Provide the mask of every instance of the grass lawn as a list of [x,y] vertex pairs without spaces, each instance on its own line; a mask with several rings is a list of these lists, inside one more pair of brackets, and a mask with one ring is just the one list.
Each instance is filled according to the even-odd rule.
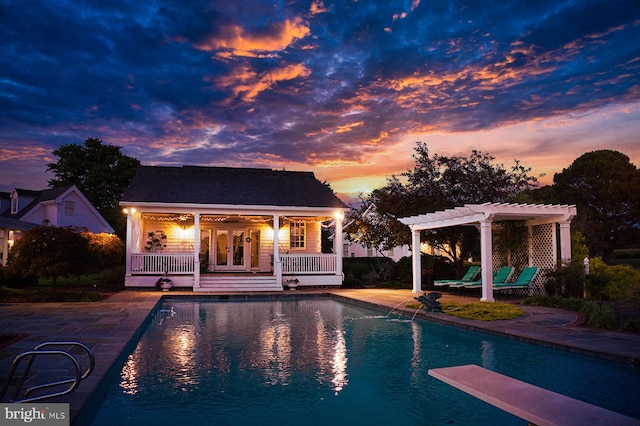
[[[520,317],[525,315],[525,312],[517,306],[512,304],[496,302],[472,302],[468,303],[460,302],[442,302],[442,309],[444,314],[450,315],[462,318],[485,321],[506,320]],[[417,302],[411,302],[405,306],[415,309],[423,307]]]

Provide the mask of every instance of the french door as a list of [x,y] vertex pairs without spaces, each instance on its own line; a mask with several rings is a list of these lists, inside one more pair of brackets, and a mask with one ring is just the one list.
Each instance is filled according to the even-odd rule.
[[247,231],[243,229],[216,229],[214,232],[215,258],[215,270],[219,271],[246,270],[246,263],[245,265],[247,251],[244,249],[248,247],[249,242],[245,240],[247,236]]

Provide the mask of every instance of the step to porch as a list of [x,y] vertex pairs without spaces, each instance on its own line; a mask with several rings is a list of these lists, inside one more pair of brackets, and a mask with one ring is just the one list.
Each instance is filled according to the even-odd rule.
[[254,276],[252,275],[238,276],[205,275],[200,277],[200,288],[194,288],[194,292],[218,292],[253,291],[282,291],[283,287],[277,284],[276,277],[272,276]]

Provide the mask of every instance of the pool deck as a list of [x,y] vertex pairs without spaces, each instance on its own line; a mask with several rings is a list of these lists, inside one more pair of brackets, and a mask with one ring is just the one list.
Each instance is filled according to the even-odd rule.
[[[178,296],[184,295],[202,297],[209,293],[176,292],[164,293],[159,292],[123,291],[101,302],[87,303],[0,304],[0,334],[21,334],[23,338],[0,350],[0,379],[2,384],[15,356],[45,341],[78,340],[92,348],[96,359],[96,366],[93,374],[82,382],[76,391],[68,395],[48,400],[50,402],[70,402],[73,424],[83,424],[78,414],[96,392],[104,392],[104,388],[100,386],[104,378],[141,327],[151,311],[163,295]],[[427,313],[421,310],[416,314],[434,321],[477,331],[618,362],[640,365],[640,335],[595,329],[583,325],[584,320],[578,314],[558,309],[530,306],[521,306],[527,315],[513,320],[487,322],[461,319],[439,313]],[[367,289],[349,290],[348,289],[312,291],[295,290],[299,293],[329,293],[362,303],[380,306],[398,313],[403,310],[406,315],[413,315],[415,310],[402,308],[404,302],[412,301],[416,295],[409,290]],[[444,293],[441,301],[477,301],[478,297],[466,297]],[[268,293],[274,295],[283,293]]]

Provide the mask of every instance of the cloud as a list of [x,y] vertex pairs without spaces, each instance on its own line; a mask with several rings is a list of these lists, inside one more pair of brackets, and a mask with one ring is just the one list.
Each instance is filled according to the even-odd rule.
[[299,16],[296,18],[273,24],[265,28],[261,28],[253,31],[249,31],[238,25],[224,25],[217,30],[216,34],[212,35],[204,42],[195,45],[196,48],[208,51],[217,50],[230,50],[234,56],[254,56],[262,52],[277,52],[285,49],[296,40],[306,37],[309,33],[309,29]]
[[[418,1],[358,2],[349,0],[276,3],[259,0],[195,0],[185,3],[179,0],[90,2],[43,0],[36,9],[5,1],[0,18],[0,110],[0,152],[12,160],[1,159],[0,184],[9,181],[14,148],[26,146],[49,152],[64,143],[80,143],[89,137],[98,137],[148,164],[210,164],[320,170],[350,182],[374,180],[402,164],[410,165],[411,146],[418,138],[436,135],[438,150],[456,147],[461,138],[495,149],[501,156],[517,146],[521,154],[535,158],[538,153],[563,150],[554,141],[562,140],[570,158],[580,147],[569,137],[584,138],[585,134],[571,131],[576,125],[546,133],[532,124],[595,120],[594,111],[623,108],[635,111],[640,101],[640,46],[628,41],[640,39],[640,4],[627,1],[559,2],[505,0],[488,6],[483,2]],[[588,131],[600,137],[591,146],[629,146],[630,134],[638,134],[639,125],[618,112]],[[46,162],[42,155],[19,160],[22,170],[43,174]],[[486,135],[502,135],[512,132],[495,145]],[[539,138],[532,143],[531,128]],[[471,145],[462,145],[460,155]]]

